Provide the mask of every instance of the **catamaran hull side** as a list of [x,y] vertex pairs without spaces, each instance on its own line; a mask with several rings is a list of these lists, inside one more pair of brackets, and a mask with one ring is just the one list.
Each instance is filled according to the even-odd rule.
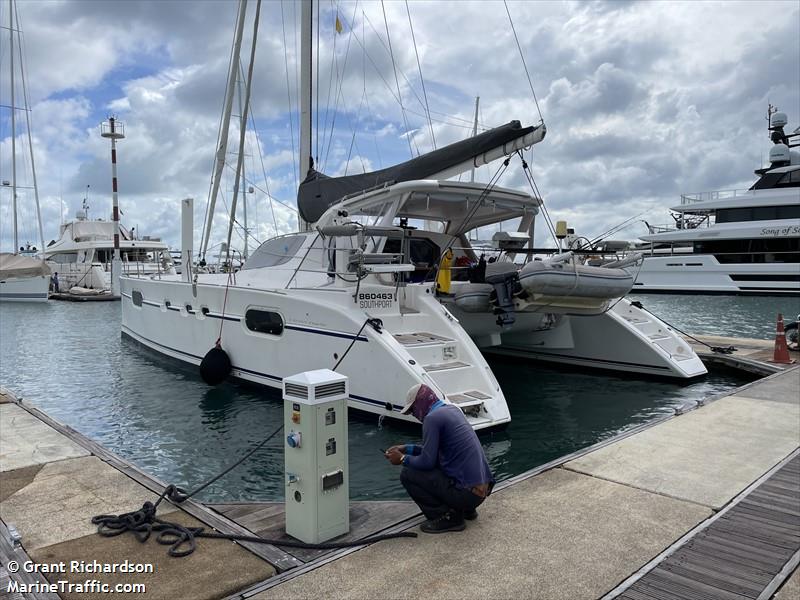
[[705,366],[689,345],[675,332],[655,317],[622,299],[605,313],[591,316],[567,315],[561,317],[550,329],[502,334],[502,345],[485,349],[489,352],[578,366],[683,379],[693,378],[707,373]]
[[[338,363],[337,371],[349,376],[351,384],[350,407],[374,414],[417,423],[412,417],[400,414],[408,389],[417,383],[435,384],[421,364],[416,361],[385,327],[380,332],[365,322],[364,312],[353,311],[352,294],[342,289],[305,290],[303,295],[282,290],[266,291],[231,286],[227,291],[220,285],[197,284],[195,296],[189,283],[122,278],[122,332],[147,347],[181,361],[197,365],[219,337],[231,360],[233,376],[253,383],[279,388],[284,377],[311,369],[332,368]],[[283,325],[279,335],[255,332],[248,327],[246,313],[253,310],[280,315]],[[500,426],[510,422],[510,414],[498,386],[500,404],[492,407],[490,417],[472,425],[476,429]]]
[[0,301],[7,302],[47,302],[50,281],[49,277],[43,276],[35,276],[33,277],[11,278],[0,281]]

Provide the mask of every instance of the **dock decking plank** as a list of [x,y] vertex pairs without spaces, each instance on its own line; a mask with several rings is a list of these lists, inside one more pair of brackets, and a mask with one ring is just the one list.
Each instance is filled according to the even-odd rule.
[[623,591],[619,597],[631,600],[730,600],[756,599],[771,586],[782,569],[800,549],[800,456],[796,455],[735,505]]

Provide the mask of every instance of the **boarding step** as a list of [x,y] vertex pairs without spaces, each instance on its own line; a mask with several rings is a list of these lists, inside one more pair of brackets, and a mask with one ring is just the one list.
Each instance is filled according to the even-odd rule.
[[485,400],[492,398],[488,395],[476,390],[471,390],[469,391],[452,394],[447,394],[447,398],[451,403],[456,405],[463,409],[474,407],[482,406]]
[[453,339],[427,332],[415,332],[411,333],[404,333],[394,334],[394,338],[403,346],[410,347],[450,343],[455,341]]
[[690,354],[671,354],[671,359],[677,362],[681,362],[694,359],[695,357],[694,355]]
[[623,315],[623,318],[630,323],[634,325],[639,325],[647,323],[651,322],[647,319],[643,319],[634,317],[630,317],[626,316]]
[[432,372],[447,371],[455,369],[465,368],[471,366],[470,364],[459,361],[450,361],[452,362],[447,362],[423,365],[423,369],[427,372]]
[[657,341],[671,338],[671,336],[661,333],[657,333],[652,335],[648,336],[651,341]]

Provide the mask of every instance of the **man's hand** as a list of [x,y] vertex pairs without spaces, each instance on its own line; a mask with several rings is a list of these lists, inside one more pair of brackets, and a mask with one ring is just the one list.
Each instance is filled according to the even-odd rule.
[[385,457],[389,460],[391,464],[395,465],[399,465],[402,461],[404,456],[404,446],[393,446],[385,451]]

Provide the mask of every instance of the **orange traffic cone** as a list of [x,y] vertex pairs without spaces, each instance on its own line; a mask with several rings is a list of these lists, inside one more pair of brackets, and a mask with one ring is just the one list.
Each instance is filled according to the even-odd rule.
[[787,345],[782,314],[779,313],[777,317],[777,324],[773,358],[770,362],[781,364],[792,364],[794,361],[790,358]]

